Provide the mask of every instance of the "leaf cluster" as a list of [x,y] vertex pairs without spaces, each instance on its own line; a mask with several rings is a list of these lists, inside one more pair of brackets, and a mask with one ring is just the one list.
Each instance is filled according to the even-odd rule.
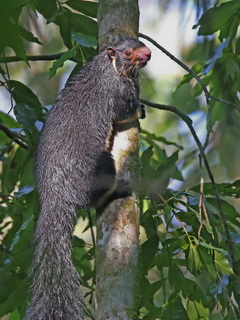
[[[142,215],[141,220],[145,236],[142,246],[141,314],[143,319],[236,319],[240,318],[239,309],[239,213],[235,207],[235,201],[239,196],[239,179],[231,183],[215,183],[213,177],[209,175],[211,183],[203,181],[204,172],[202,164],[202,155],[192,148],[192,141],[187,147],[188,152],[176,145],[179,150],[174,151],[174,144],[145,131],[142,140],[141,166],[138,173],[141,177],[141,184],[139,188]],[[173,93],[171,102],[183,112],[191,115],[194,111],[206,116],[206,138],[204,146],[208,146],[210,133],[222,129],[223,124],[231,123],[232,127],[239,116],[239,112],[225,104],[223,100],[228,100],[239,106],[239,23],[240,1],[228,1],[210,8],[201,17],[195,28],[199,26],[198,35],[204,37],[205,43],[197,45],[189,55],[189,60],[197,60],[192,68],[193,73],[189,73],[184,76]],[[199,170],[190,170],[190,164],[199,157]],[[182,176],[180,168],[187,170],[196,175],[193,179],[189,174]],[[207,44],[211,42],[215,49],[206,55]],[[204,86],[210,93],[209,97],[203,97]],[[195,72],[201,81],[193,82]],[[201,181],[200,185],[191,186],[191,182]],[[210,95],[220,99],[209,99]],[[175,107],[170,106],[169,110],[173,111]],[[163,106],[164,111],[169,106]],[[171,59],[171,55],[166,53]]]
[[[240,48],[239,28],[240,20],[240,3],[236,0],[225,2],[210,8],[203,14],[194,28],[198,28],[198,36],[205,36],[205,41],[212,43],[214,48],[205,59],[194,64],[192,69],[202,80],[204,84],[210,88],[210,93],[214,96],[231,102],[238,106],[240,105],[238,93],[240,90],[240,58],[239,60]],[[237,113],[232,110],[228,110],[222,102],[211,100],[209,107],[207,128],[209,133],[217,122],[228,118],[228,122],[233,121]],[[192,90],[192,96],[197,97],[203,93],[203,87],[197,82]],[[189,74],[186,74],[179,85],[179,88],[192,80],[193,76]]]
[[[203,184],[204,194],[204,206],[200,206],[202,186],[198,185],[186,190],[173,191],[169,186],[171,179],[185,181],[177,168],[178,150],[168,157],[164,150],[151,135],[144,137],[145,142],[142,146],[143,151],[141,157],[141,185],[139,189],[141,208],[141,224],[144,229],[145,238],[141,248],[142,279],[141,284],[141,300],[140,305],[143,319],[210,319],[218,308],[218,319],[236,319],[240,316],[238,306],[235,302],[239,298],[238,283],[238,261],[233,262],[229,253],[229,244],[223,226],[212,184],[208,183]],[[231,241],[234,245],[234,253],[235,259],[239,259],[239,239],[238,231],[240,226],[239,213],[229,201],[229,197],[239,197],[240,193],[239,186],[239,179],[232,184],[226,183],[218,185],[222,197],[221,201],[226,215],[227,225],[231,235]],[[233,317],[229,318],[229,313],[233,313]],[[232,265],[236,266],[234,272]]]

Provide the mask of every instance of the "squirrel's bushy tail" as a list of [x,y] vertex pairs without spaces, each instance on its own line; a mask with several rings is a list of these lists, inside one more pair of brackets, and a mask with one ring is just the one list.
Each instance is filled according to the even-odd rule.
[[34,240],[35,250],[30,274],[32,278],[31,295],[32,298],[28,308],[27,317],[28,320],[83,320],[83,300],[80,291],[80,287],[79,276],[72,263],[72,246],[73,218],[75,215],[75,208],[73,204],[62,203],[60,201],[53,206],[47,206],[43,205],[40,216],[37,223]]

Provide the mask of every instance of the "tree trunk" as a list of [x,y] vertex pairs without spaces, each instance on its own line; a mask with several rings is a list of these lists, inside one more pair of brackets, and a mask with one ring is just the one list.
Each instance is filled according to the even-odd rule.
[[[138,319],[136,297],[138,261],[139,253],[139,211],[136,201],[136,197],[133,193],[133,196],[124,199],[116,200],[106,209],[98,219],[97,226],[96,269],[96,277],[97,281],[96,292],[96,301],[97,305],[96,320],[102,320],[110,319],[115,320]],[[100,48],[107,43],[115,43],[118,39],[119,35],[137,38],[139,17],[138,0],[100,0],[98,16],[99,30],[99,44]],[[134,126],[122,125],[117,128],[118,132],[114,140],[112,152],[115,160],[118,174],[118,178],[123,179],[132,186],[133,174],[133,168],[137,168],[138,162],[139,130],[139,124],[137,120]]]

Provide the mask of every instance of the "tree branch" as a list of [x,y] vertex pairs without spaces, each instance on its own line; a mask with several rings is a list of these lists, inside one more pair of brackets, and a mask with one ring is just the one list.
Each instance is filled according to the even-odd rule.
[[[57,54],[47,55],[27,55],[26,58],[29,61],[50,61],[59,59],[65,52],[61,52]],[[6,56],[4,57],[0,57],[0,63],[7,63],[23,61],[25,60],[17,56],[10,56],[6,57]],[[75,62],[76,62],[76,60],[72,58],[68,59]]]
[[209,177],[214,191],[216,200],[220,215],[221,216],[224,227],[226,233],[229,250],[230,255],[232,263],[234,262],[234,256],[233,245],[232,243],[229,229],[227,225],[227,221],[221,202],[219,191],[209,164],[203,147],[197,135],[195,130],[192,125],[192,120],[188,116],[183,113],[177,108],[173,106],[166,105],[154,103],[146,100],[144,99],[140,99],[141,103],[142,103],[156,109],[163,110],[167,110],[176,114],[186,123],[196,143],[200,153],[199,155],[203,160]]
[[[218,102],[228,105],[232,107],[240,112],[240,107],[237,105],[227,100],[221,99],[214,96],[210,94],[203,82],[202,80],[194,71],[181,61],[160,45],[154,40],[148,36],[141,33],[139,33],[139,36],[147,40],[157,47],[159,49],[165,54],[172,60],[174,61],[194,77],[201,86],[205,94],[207,104],[209,104],[209,100],[211,99]],[[29,61],[50,61],[59,59],[65,52],[61,52],[61,53],[49,55],[27,55],[26,58]],[[16,56],[12,56],[8,57],[0,57],[0,63],[9,63],[14,62],[25,61],[21,58]],[[75,62],[77,61],[73,58],[68,59]]]
[[28,150],[28,149],[27,145],[19,140],[19,135],[13,132],[9,129],[3,125],[1,123],[0,126],[0,130],[2,130],[6,135],[20,146],[25,149]]
[[190,74],[194,77],[201,86],[205,94],[207,105],[209,105],[210,99],[228,105],[232,107],[240,112],[240,106],[238,106],[235,104],[229,101],[218,98],[210,94],[207,88],[200,77],[190,68],[185,64],[160,45],[154,40],[148,36],[141,33],[139,33],[139,36],[149,41],[150,42],[159,49],[165,54],[172,60],[174,61],[184,69]]

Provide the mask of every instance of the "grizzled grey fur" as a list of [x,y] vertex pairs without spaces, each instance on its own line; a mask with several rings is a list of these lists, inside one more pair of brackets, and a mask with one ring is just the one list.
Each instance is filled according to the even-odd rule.
[[[28,320],[83,320],[84,305],[80,290],[79,276],[73,265],[71,255],[73,223],[77,207],[88,209],[98,203],[99,199],[115,186],[115,168],[111,153],[106,149],[106,144],[112,129],[112,123],[132,117],[139,105],[136,89],[132,77],[137,75],[131,62],[123,57],[121,52],[129,48],[145,47],[143,43],[133,39],[126,39],[112,48],[116,49],[116,67],[114,68],[111,57],[106,49],[92,59],[62,92],[61,96],[50,112],[44,125],[38,146],[36,160],[36,173],[41,209],[35,232],[34,241],[35,249],[31,273],[32,278],[31,297],[27,315]],[[128,70],[128,77],[121,74],[122,70]],[[147,63],[143,63],[142,67]]]

